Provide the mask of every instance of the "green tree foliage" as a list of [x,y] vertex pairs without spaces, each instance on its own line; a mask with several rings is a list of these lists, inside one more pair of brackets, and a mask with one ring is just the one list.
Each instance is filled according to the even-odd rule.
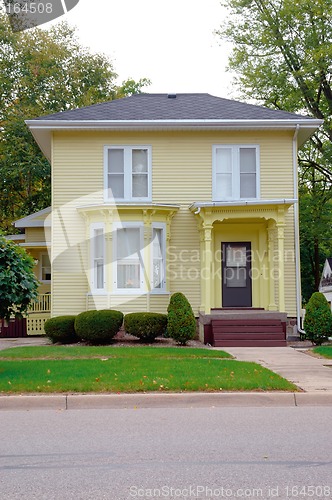
[[167,336],[172,338],[182,345],[184,345],[195,337],[196,331],[196,320],[191,306],[184,294],[177,292],[171,296],[169,305],[167,310],[168,314],[167,331]]
[[[324,120],[324,124],[299,153],[301,202],[300,207],[302,274],[307,298],[317,288],[322,262],[324,261],[327,238],[331,237],[331,231],[326,229],[326,219],[330,213],[332,194],[331,188],[332,176],[332,91],[331,80],[332,50],[332,0],[252,0],[225,0],[224,4],[230,13],[217,32],[221,38],[231,41],[234,47],[229,62],[229,68],[236,73],[235,84],[242,97],[259,103],[271,108],[306,114]],[[309,284],[309,275],[313,276]]]
[[38,282],[33,272],[34,262],[32,257],[28,255],[24,249],[9,241],[2,235],[0,235],[0,317],[8,320],[12,316],[21,318],[23,314],[27,312],[30,302],[35,300],[37,297]]
[[112,63],[107,56],[93,52],[79,44],[75,30],[65,23],[60,23],[48,30],[33,29],[17,33],[13,33],[5,15],[0,13],[0,190],[0,227],[7,232],[11,232],[11,221],[48,206],[50,202],[50,165],[41,153],[25,123],[25,120],[61,111],[90,105],[128,95],[141,91],[141,87],[150,83],[146,78],[136,82],[130,78],[120,86],[116,85],[116,76]]
[[326,258],[331,256],[332,228],[331,220],[332,218],[332,208],[331,191],[327,179],[314,169],[309,169],[300,181],[299,192],[301,222],[300,223],[300,244],[302,276],[302,293],[304,304],[308,301],[314,291],[318,290],[321,277],[321,271]]
[[306,313],[304,321],[305,338],[309,340],[316,345],[320,345],[327,340],[332,331],[332,316],[330,307],[323,293],[315,292],[311,297],[306,307]]

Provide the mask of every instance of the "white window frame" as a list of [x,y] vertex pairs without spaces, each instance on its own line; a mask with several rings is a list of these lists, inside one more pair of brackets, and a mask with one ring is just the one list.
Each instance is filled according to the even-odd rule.
[[[112,265],[113,281],[113,292],[119,294],[132,294],[136,295],[145,291],[145,270],[144,266],[145,260],[144,252],[145,254],[144,245],[144,222],[125,222],[123,223],[114,223],[113,226],[114,231],[113,234],[113,246],[112,251],[113,261]],[[117,274],[118,270],[117,247],[117,233],[118,229],[123,229],[126,228],[140,229],[140,246],[141,250],[140,255],[140,288],[118,288],[118,279]]]
[[[120,202],[146,202],[152,200],[152,147],[148,145],[108,145],[104,147],[104,201],[110,201],[114,200]],[[114,198],[109,196],[108,175],[108,151],[114,149],[124,149],[124,198]],[[148,154],[148,197],[132,197],[132,151],[136,149],[147,150]]]
[[[217,145],[213,145],[212,150],[212,173],[213,177],[212,190],[212,201],[256,200],[260,199],[260,146],[256,144],[219,144]],[[240,198],[240,148],[251,148],[256,150],[256,197],[247,198]],[[224,199],[223,200],[217,190],[217,149],[232,149],[232,195]]]
[[[161,293],[165,293],[166,289],[166,223],[157,222],[152,224],[151,241],[151,260],[150,264],[151,272],[151,276],[150,280],[151,284],[151,292],[155,294]],[[159,288],[153,288],[153,264],[154,260],[153,249],[153,229],[162,229],[162,274],[163,272],[161,287]]]
[[[52,269],[51,260],[49,256],[48,252],[41,252],[39,256],[39,274],[40,282],[43,283],[47,284],[51,283],[52,279]],[[42,260],[43,256],[48,256],[50,261],[51,273],[51,280],[43,280],[43,267]]]
[[[105,293],[106,289],[106,247],[105,228],[105,224],[97,222],[90,225],[90,257],[91,267],[90,280],[91,282],[90,287],[93,293]],[[95,235],[95,231],[102,229],[104,238],[103,245],[103,288],[97,288],[96,285],[97,277],[96,279],[95,258],[95,240],[94,242]]]

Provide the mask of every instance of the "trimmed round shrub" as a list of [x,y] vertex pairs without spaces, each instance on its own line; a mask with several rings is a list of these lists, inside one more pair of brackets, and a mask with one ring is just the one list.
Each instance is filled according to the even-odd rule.
[[180,344],[184,345],[195,337],[196,333],[196,320],[191,306],[184,294],[177,292],[171,296],[169,305],[167,310],[168,312],[167,335],[172,338]]
[[82,312],[75,318],[75,331],[79,338],[92,344],[104,344],[110,342],[115,335],[119,332],[123,322],[123,313],[115,310],[92,310],[90,311]]
[[330,307],[324,295],[319,292],[314,292],[307,304],[304,323],[305,334],[302,336],[316,345],[320,345],[327,340],[331,333],[332,329],[332,316]]
[[63,344],[71,343],[75,343],[79,341],[79,339],[75,331],[74,325],[76,316],[66,315],[51,318],[46,321],[44,326],[45,332],[49,339],[54,343],[59,342]]
[[164,336],[166,331],[167,323],[167,315],[158,313],[144,312],[137,313],[130,313],[125,315],[124,322],[124,328],[126,332],[131,335],[135,336],[139,338],[145,342],[153,342],[157,337]]

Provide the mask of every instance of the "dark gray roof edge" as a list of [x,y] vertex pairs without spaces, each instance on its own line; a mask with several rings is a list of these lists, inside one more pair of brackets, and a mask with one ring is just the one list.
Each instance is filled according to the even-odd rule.
[[[129,102],[138,105],[137,101],[151,97],[156,103],[158,99],[163,99],[170,94],[165,93],[142,93],[134,95],[79,108],[71,109],[59,112],[38,117],[31,120],[26,121],[30,123],[36,121],[53,121],[57,120],[66,121],[91,121],[89,122],[100,121],[98,118],[86,120],[81,118],[85,113],[93,110],[98,111],[106,107],[111,111]],[[279,115],[286,119],[287,116],[291,120],[313,120],[317,118],[306,115],[298,114],[266,107],[257,104],[253,104],[226,98],[214,96],[207,93],[176,93],[177,98],[185,97],[189,99],[194,97],[198,97],[207,99],[211,105],[214,100],[219,104],[231,105],[236,110],[243,109],[251,112],[257,110],[258,115],[265,112],[270,113],[271,117],[266,120],[277,120]],[[141,119],[133,116],[130,120],[137,121]],[[115,120],[120,122],[126,119],[116,118]],[[148,119],[145,121],[154,121]],[[201,119],[206,121],[206,118]],[[258,117],[257,119],[263,119]]]

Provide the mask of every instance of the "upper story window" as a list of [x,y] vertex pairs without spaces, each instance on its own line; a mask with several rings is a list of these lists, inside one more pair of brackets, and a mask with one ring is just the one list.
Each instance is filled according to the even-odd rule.
[[105,149],[105,182],[106,200],[114,199],[120,201],[151,201],[151,147],[147,146],[107,146]]
[[213,201],[239,200],[259,199],[259,146],[255,145],[215,145],[213,148]]

